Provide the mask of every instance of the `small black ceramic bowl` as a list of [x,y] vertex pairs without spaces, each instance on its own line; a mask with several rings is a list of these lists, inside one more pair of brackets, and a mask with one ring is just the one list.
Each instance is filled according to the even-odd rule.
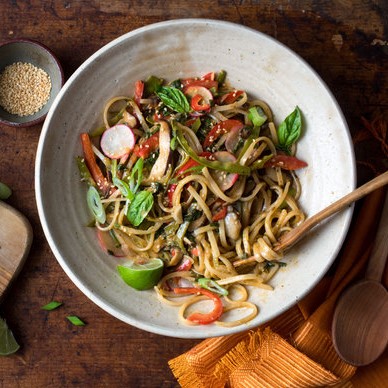
[[[38,42],[28,39],[18,39],[0,43],[0,74],[2,74],[7,67],[17,63],[30,64],[35,68],[43,70],[50,77],[51,87],[48,99],[40,109],[34,113],[26,115],[21,115],[18,113],[9,113],[0,103],[0,123],[11,126],[22,127],[27,127],[41,123],[45,118],[49,110],[52,103],[62,87],[64,82],[64,77],[62,68],[58,60],[52,52],[44,45]],[[31,92],[34,93],[34,88],[31,88]]]

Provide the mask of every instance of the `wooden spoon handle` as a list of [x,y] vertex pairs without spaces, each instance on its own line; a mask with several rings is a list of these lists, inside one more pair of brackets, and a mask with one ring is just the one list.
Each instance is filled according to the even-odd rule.
[[380,282],[384,271],[388,253],[388,192],[386,196],[383,209],[380,220],[375,239],[368,265],[365,277],[368,280],[372,280]]
[[388,170],[386,172],[380,175],[356,189],[342,198],[338,200],[308,219],[297,227],[281,237],[278,242],[274,247],[274,250],[278,252],[283,251],[291,247],[303,237],[314,227],[320,222],[336,213],[352,203],[363,197],[373,191],[387,184],[388,184]]

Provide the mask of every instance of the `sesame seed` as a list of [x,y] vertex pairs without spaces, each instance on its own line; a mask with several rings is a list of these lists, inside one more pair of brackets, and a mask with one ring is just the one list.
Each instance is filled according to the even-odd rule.
[[21,116],[29,116],[39,111],[47,102],[49,98],[51,90],[51,81],[50,77],[44,70],[29,63],[16,62],[6,67],[0,75],[0,104],[7,112]]

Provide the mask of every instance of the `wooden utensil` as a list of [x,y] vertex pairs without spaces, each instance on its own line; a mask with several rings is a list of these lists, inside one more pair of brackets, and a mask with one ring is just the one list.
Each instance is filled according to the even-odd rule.
[[332,327],[332,335],[335,348],[342,359],[351,364],[357,366],[366,365],[376,360],[386,348],[388,341],[388,293],[384,286],[380,283],[388,255],[388,194],[387,194],[380,222],[364,280],[357,283],[345,291],[340,298],[334,313]]
[[18,274],[29,252],[33,235],[31,225],[24,215],[23,215],[15,209],[4,202],[0,201],[0,299],[11,282]]
[[300,225],[281,237],[278,242],[274,247],[274,250],[278,252],[283,251],[291,247],[307,234],[310,230],[322,221],[343,209],[347,206],[370,193],[371,192],[387,184],[388,184],[388,170],[386,172],[380,175],[356,189],[319,212],[306,220]]

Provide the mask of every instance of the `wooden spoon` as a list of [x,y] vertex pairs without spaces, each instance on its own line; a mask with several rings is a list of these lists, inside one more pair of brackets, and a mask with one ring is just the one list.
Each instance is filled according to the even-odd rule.
[[28,220],[19,212],[12,207],[1,201],[0,202],[0,300],[4,293],[4,292],[13,279],[17,276],[29,252],[32,240],[32,229]]
[[302,238],[306,236],[306,233],[322,221],[343,209],[347,206],[375,190],[387,184],[388,184],[388,170],[386,172],[380,175],[356,189],[330,205],[305,221],[294,229],[283,235],[273,249],[277,252],[283,251],[292,246]]
[[342,359],[351,364],[357,366],[367,365],[376,360],[386,348],[388,341],[388,293],[384,286],[380,283],[388,255],[388,194],[387,194],[380,222],[366,272],[365,279],[355,284],[345,291],[340,298],[334,313],[332,327],[332,335],[335,348]]

